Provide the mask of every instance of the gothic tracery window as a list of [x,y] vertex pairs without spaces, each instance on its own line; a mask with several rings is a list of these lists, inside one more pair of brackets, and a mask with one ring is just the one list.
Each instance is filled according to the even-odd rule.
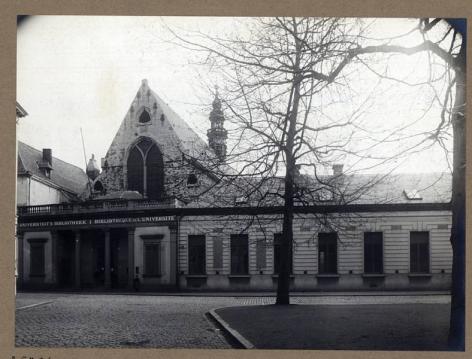
[[147,138],[144,138],[133,146],[129,153],[127,161],[127,170],[128,190],[132,190],[137,191],[150,199],[161,199],[164,195],[164,169],[162,153],[154,142]]

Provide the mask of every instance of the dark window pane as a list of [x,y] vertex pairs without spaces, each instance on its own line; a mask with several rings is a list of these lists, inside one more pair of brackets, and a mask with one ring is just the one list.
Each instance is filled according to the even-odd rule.
[[164,172],[163,157],[160,151],[156,145],[153,145],[147,154],[146,159],[147,181],[147,197],[151,199],[159,199],[163,197],[164,185]]
[[150,243],[144,245],[145,257],[145,276],[156,276],[160,275],[160,252],[158,243]]
[[189,269],[189,274],[206,274],[206,255],[205,240],[205,236],[201,235],[188,235],[188,245],[189,253],[188,251]]
[[[274,274],[278,274],[280,273],[281,263],[282,258],[281,257],[282,253],[281,246],[282,237],[282,233],[278,233],[274,234]],[[289,246],[289,260],[288,265],[289,269],[289,273],[293,273],[293,261],[292,246]]]
[[213,241],[213,266],[215,269],[219,269],[223,268],[223,261],[222,257],[223,255],[222,240],[219,238],[215,238]]
[[248,235],[241,234],[237,235],[231,235],[231,274],[238,274],[245,275],[249,273],[248,252]]
[[410,273],[429,273],[429,232],[410,232]]
[[382,232],[364,232],[364,273],[383,273],[383,243]]
[[127,162],[127,172],[128,190],[133,191],[137,191],[142,194],[144,193],[144,177],[143,179],[144,173],[143,158],[141,153],[137,147],[133,147],[129,154]]
[[337,274],[337,233],[332,233],[319,233],[318,238],[318,256],[319,274]]
[[141,114],[139,118],[139,122],[141,123],[145,123],[151,121],[151,119],[149,113],[148,114],[147,110],[144,110]]
[[30,276],[43,276],[45,273],[45,262],[44,243],[30,243]]
[[150,147],[153,145],[153,141],[149,138],[145,137],[142,137],[137,145],[140,148],[141,152],[145,155]]
[[257,241],[256,248],[256,266],[258,270],[263,270],[266,266],[266,243],[265,239],[260,239]]
[[100,191],[100,192],[104,190],[102,183],[99,181],[97,181],[94,185],[94,190],[96,191]]

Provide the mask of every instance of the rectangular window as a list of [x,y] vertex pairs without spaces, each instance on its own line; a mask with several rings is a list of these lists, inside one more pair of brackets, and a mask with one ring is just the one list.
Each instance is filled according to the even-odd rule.
[[30,276],[35,277],[41,277],[45,276],[45,245],[46,239],[35,239],[30,241]]
[[249,273],[248,250],[248,235],[244,234],[237,234],[235,235],[231,235],[231,274],[238,275],[246,275]]
[[223,267],[223,248],[222,239],[220,238],[214,238],[213,241],[213,265],[214,269],[222,269]]
[[188,271],[190,275],[201,275],[206,274],[206,250],[205,243],[206,243],[204,235],[188,235],[188,256],[189,266]]
[[[282,250],[281,249],[282,233],[275,233],[274,236],[274,274],[279,274],[280,272]],[[292,247],[290,244],[289,249],[289,260],[288,265],[289,269],[289,273],[292,273],[293,269]]]
[[410,273],[429,273],[429,232],[410,232]]
[[364,232],[364,273],[369,274],[378,274],[383,273],[383,237],[382,232]]
[[337,274],[337,233],[333,232],[329,233],[318,233],[318,264],[319,274]]
[[256,269],[261,270],[265,269],[266,265],[266,242],[265,238],[263,239],[259,239],[257,240],[256,249]]

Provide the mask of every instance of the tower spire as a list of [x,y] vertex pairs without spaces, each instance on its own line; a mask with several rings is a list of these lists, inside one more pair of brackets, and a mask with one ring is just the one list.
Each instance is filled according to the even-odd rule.
[[221,101],[218,94],[218,88],[219,87],[215,86],[215,97],[212,104],[212,110],[210,113],[209,117],[211,124],[211,126],[207,133],[210,148],[212,148],[220,161],[224,161],[226,156],[226,146],[227,132],[224,126],[224,122],[225,118],[222,110]]

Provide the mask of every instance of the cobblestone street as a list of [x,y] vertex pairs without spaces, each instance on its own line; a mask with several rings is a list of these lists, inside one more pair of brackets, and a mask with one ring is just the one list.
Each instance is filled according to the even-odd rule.
[[[275,298],[266,296],[258,297],[230,296],[223,297],[203,296],[181,296],[78,294],[62,294],[18,293],[16,303],[16,347],[133,347],[172,348],[231,348],[230,344],[213,322],[205,316],[210,309],[233,306],[272,304]],[[318,296],[292,296],[292,304],[350,305],[375,304],[401,304],[416,303],[445,304],[449,303],[449,295],[406,295],[398,296],[382,295],[370,296],[366,295],[358,296]]]

